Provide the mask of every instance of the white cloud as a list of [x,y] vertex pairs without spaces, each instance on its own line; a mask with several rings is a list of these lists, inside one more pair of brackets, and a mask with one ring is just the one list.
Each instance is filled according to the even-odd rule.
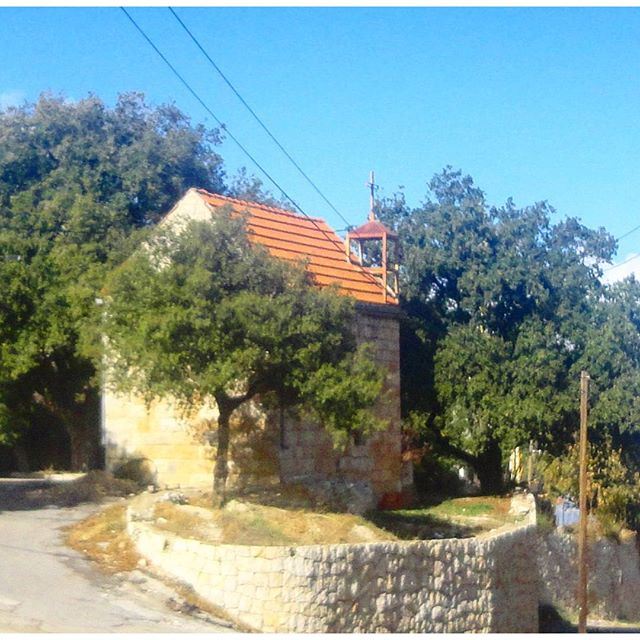
[[5,110],[9,107],[14,106],[18,106],[24,101],[26,97],[25,93],[19,90],[8,90],[0,93],[0,110]]
[[610,267],[605,267],[605,272],[602,277],[602,281],[607,284],[622,280],[626,277],[634,273],[639,280],[640,278],[640,253],[628,254],[624,259]]

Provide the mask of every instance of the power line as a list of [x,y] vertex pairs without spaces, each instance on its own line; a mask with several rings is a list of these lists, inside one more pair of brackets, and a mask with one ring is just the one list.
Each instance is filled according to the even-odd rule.
[[250,113],[274,143],[324,201],[342,220],[350,228],[352,225],[324,194],[293,157],[289,153],[270,130],[264,122],[242,96],[216,63],[210,56],[198,40],[178,15],[172,7],[167,7],[177,21],[209,62],[231,90]]
[[243,144],[230,132],[226,126],[216,115],[160,50],[124,7],[120,7],[124,13],[138,31],[190,93],[215,121],[218,125],[228,136],[247,156],[258,168],[276,187],[281,193],[286,198],[299,210],[304,213],[297,203],[293,200],[257,160],[253,156]]
[[603,269],[603,273],[610,271],[630,262],[635,259],[640,259],[640,254],[636,254],[631,256],[622,262],[619,263],[611,266],[605,269]]
[[640,225],[637,225],[637,226],[633,228],[629,231],[625,233],[617,238],[616,237],[616,241],[620,241],[620,240],[625,238],[630,235],[636,231],[640,229]]
[[[321,227],[317,224],[316,220],[309,216],[254,157],[248,150],[228,129],[209,107],[199,95],[171,63],[129,13],[122,5],[121,9],[136,29],[181,82],[189,92],[224,131],[230,138],[281,193],[303,215],[335,246],[342,252],[344,248],[342,244],[332,237]],[[377,286],[381,286],[380,282],[360,265],[353,265],[359,267],[362,273],[366,277]]]
[[[603,270],[603,274],[626,264],[630,262],[635,259],[640,258],[640,254],[635,254],[626,259],[622,262],[613,265]],[[640,229],[640,225],[638,225],[633,228],[627,232],[620,236],[615,239],[617,243],[618,242],[623,239]]]

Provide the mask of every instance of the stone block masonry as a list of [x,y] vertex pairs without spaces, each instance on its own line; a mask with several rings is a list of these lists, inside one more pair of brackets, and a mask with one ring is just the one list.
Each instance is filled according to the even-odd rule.
[[[603,538],[589,540],[587,553],[588,563],[589,615],[608,620],[618,619],[634,621],[640,620],[640,558],[638,551],[637,534],[628,531],[623,533],[619,542]],[[540,601],[573,613],[578,613],[577,587],[578,583],[577,544],[576,536],[568,533],[550,532],[539,536],[537,553],[539,574],[541,578]]]
[[[278,483],[313,483],[336,479],[370,486],[377,501],[386,493],[399,492],[413,481],[410,473],[403,473],[401,449],[399,322],[396,310],[387,310],[377,305],[359,306],[355,330],[358,343],[369,343],[373,348],[373,358],[386,372],[384,390],[374,408],[374,414],[387,422],[387,428],[357,443],[353,441],[345,451],[336,452],[328,434],[319,422],[292,411],[286,412],[284,434],[279,433],[279,416],[267,414],[259,404],[253,403],[235,412],[232,420],[229,487],[268,486]],[[214,403],[204,407],[192,418],[182,418],[168,399],[158,400],[147,407],[141,398],[114,393],[107,388],[104,395],[106,462],[107,469],[113,471],[130,461],[142,461],[151,471],[152,479],[158,486],[205,488],[211,487],[215,446],[210,445],[202,429],[207,422],[215,429],[218,414]]]
[[128,530],[139,552],[165,573],[191,585],[201,597],[225,609],[232,617],[257,630],[267,632],[419,632],[423,633],[466,632],[538,632],[538,578],[536,568],[536,525],[530,521],[518,527],[475,538],[419,541],[399,541],[353,544],[273,547],[208,544],[181,538],[157,529],[145,519],[134,501],[128,512]]

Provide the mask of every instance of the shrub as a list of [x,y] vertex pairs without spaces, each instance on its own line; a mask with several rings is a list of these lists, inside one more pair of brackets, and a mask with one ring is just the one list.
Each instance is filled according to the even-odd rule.
[[[626,525],[638,530],[640,523],[640,516],[638,504],[640,500],[640,474],[630,469],[625,463],[621,451],[613,448],[610,439],[605,439],[597,444],[589,443],[587,472],[588,476],[588,490],[587,499],[589,507],[609,532],[619,529],[619,525]],[[565,454],[552,460],[544,471],[544,482],[545,490],[552,498],[560,495],[570,497],[577,501],[579,494],[579,445],[575,443],[570,446]]]

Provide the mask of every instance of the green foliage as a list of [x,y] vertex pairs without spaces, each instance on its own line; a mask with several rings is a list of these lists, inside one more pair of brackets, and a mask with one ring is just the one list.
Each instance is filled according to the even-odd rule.
[[375,416],[369,409],[380,394],[381,388],[380,372],[371,359],[370,349],[365,345],[361,345],[355,352],[347,354],[341,362],[327,362],[312,371],[300,387],[303,399],[319,418],[332,437],[336,448],[345,448],[350,434],[360,437],[367,436],[387,426],[387,422]]
[[[547,450],[560,452],[577,426],[577,387],[580,368],[595,365],[603,337],[591,326],[594,310],[606,289],[600,284],[601,265],[610,259],[616,243],[604,230],[590,230],[573,218],[552,224],[553,209],[544,201],[519,209],[510,199],[501,207],[490,206],[471,178],[447,168],[429,183],[430,192],[422,206],[411,209],[400,194],[379,203],[381,217],[399,232],[404,260],[402,271],[403,305],[409,317],[402,331],[402,376],[404,413],[418,412],[424,415],[431,433],[428,438],[441,451],[473,465],[486,489],[499,490],[502,460],[512,447],[535,439]],[[614,397],[623,391],[602,362],[603,376],[600,383]],[[617,354],[619,335],[613,330],[608,340],[612,358]],[[609,310],[602,309],[602,323],[608,323]],[[635,371],[636,364],[619,372]],[[612,420],[613,406],[606,414]]]
[[215,399],[219,408],[217,477],[224,489],[229,416],[239,405],[259,395],[284,406],[301,403],[317,413],[338,445],[343,445],[350,433],[371,431],[382,426],[367,410],[380,393],[383,375],[356,346],[353,328],[355,322],[353,301],[332,290],[312,286],[304,269],[269,256],[265,249],[250,244],[244,231],[244,221],[220,209],[207,222],[191,222],[179,231],[163,228],[139,251],[112,274],[107,287],[108,301],[104,326],[108,339],[110,375],[118,389],[135,391],[150,400],[157,396],[171,396],[187,410],[198,406],[207,396]]
[[[588,447],[588,503],[602,524],[609,530],[618,525],[625,524],[636,528],[640,523],[638,519],[638,504],[640,500],[640,473],[632,471],[624,461],[622,452],[614,448],[609,437],[596,444],[590,443]],[[565,454],[552,459],[546,468],[543,475],[545,490],[550,496],[568,496],[577,501],[579,494],[579,445],[575,443],[569,446]]]
[[261,179],[253,175],[249,175],[245,167],[241,167],[238,171],[232,178],[229,186],[226,192],[228,196],[242,200],[253,202],[259,202],[263,204],[283,209],[294,210],[292,204],[283,194],[281,198],[275,197],[272,193],[265,189]]
[[536,524],[538,532],[544,535],[552,533],[555,529],[555,519],[551,511],[538,509],[536,516]]
[[221,159],[212,149],[219,140],[217,132],[193,126],[174,105],[148,106],[140,94],[124,94],[112,109],[94,96],[75,102],[44,94],[36,103],[0,112],[0,278],[4,284],[0,305],[0,405],[0,437],[14,437],[27,426],[34,402],[57,415],[72,433],[95,405],[95,380],[91,359],[95,352],[92,333],[85,335],[86,327],[96,327],[99,311],[93,303],[108,270],[123,259],[139,241],[132,232],[158,220],[188,187],[197,185],[214,191],[223,189]]

